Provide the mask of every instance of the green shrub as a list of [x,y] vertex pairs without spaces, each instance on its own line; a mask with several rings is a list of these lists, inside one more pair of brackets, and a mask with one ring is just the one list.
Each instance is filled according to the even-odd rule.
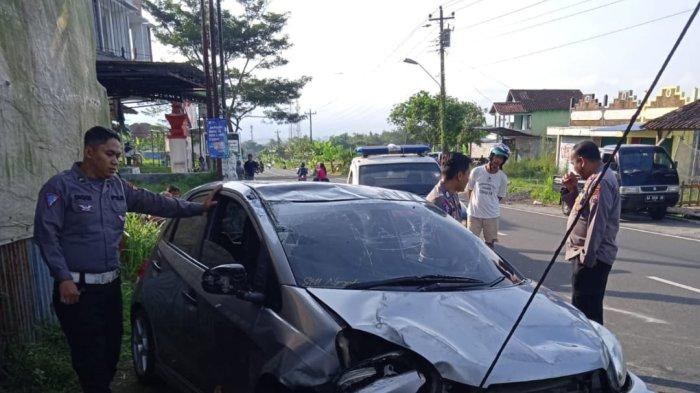
[[518,178],[538,178],[544,180],[545,176],[551,176],[557,173],[557,167],[555,161],[555,157],[551,155],[547,155],[533,159],[523,159],[519,161],[508,161],[504,167],[504,171],[509,177]]
[[143,262],[150,254],[158,239],[158,235],[162,225],[162,221],[153,221],[134,213],[127,213],[127,218],[125,223],[124,238],[124,249],[121,256],[121,274],[124,281],[132,282],[135,278],[138,271]]

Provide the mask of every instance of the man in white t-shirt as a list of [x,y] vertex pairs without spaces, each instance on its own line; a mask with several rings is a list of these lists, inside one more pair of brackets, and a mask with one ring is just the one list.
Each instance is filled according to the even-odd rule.
[[510,150],[504,143],[498,143],[492,149],[487,164],[472,169],[467,187],[467,198],[469,202],[468,211],[468,227],[477,237],[483,235],[485,243],[492,248],[498,239],[498,226],[500,214],[500,201],[506,196],[508,181],[506,174],[501,170],[510,154]]

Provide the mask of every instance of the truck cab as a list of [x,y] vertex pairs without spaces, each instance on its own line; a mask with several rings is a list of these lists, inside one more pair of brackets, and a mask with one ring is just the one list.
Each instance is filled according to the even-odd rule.
[[[618,153],[613,157],[614,145],[604,147],[600,149],[602,161],[606,162],[612,159],[610,170],[614,171],[619,182],[622,211],[632,212],[647,211],[654,220],[661,220],[665,215],[668,207],[676,205],[679,199],[679,180],[676,165],[663,147],[651,145],[631,144],[622,145]],[[561,177],[555,177],[555,187],[561,188]],[[563,202],[562,209],[565,214],[570,213]],[[583,181],[579,181],[579,190],[583,185]]]

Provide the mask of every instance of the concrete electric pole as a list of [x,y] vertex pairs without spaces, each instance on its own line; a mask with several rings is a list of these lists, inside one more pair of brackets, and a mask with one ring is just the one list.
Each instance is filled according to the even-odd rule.
[[308,115],[309,119],[309,138],[312,143],[313,143],[313,139],[312,122],[312,116],[316,114],[316,112],[312,112],[309,108],[309,110],[306,114]]
[[432,18],[432,15],[429,15],[429,21],[439,21],[439,26],[440,30],[439,37],[440,69],[440,94],[439,117],[439,122],[441,146],[443,152],[447,152],[448,148],[446,144],[445,125],[445,105],[446,99],[445,76],[445,67],[444,63],[445,49],[450,46],[451,29],[445,29],[444,21],[454,19],[454,11],[450,17],[444,17],[442,5],[439,8],[439,18]]

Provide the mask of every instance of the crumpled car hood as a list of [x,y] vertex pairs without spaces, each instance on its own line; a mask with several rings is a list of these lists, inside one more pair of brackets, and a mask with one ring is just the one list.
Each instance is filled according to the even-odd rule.
[[[308,288],[311,293],[332,309],[353,328],[374,334],[417,353],[432,363],[444,378],[468,385],[478,386],[495,355],[534,288],[530,283],[511,287],[457,292],[418,292]],[[604,353],[604,344],[583,314],[543,287],[534,300],[490,377],[486,385],[545,379],[581,373],[607,367],[607,358]]]

